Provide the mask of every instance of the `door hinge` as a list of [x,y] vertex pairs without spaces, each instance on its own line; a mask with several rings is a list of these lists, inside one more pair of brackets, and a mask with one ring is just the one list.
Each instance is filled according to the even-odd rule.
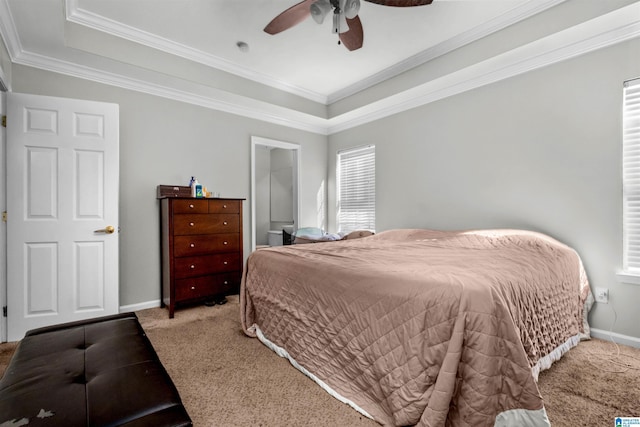
[[3,317],[7,317],[7,306],[3,306],[2,310],[3,314]]
[[2,222],[6,223],[7,221],[7,211],[3,211],[2,214]]
[[2,115],[1,121],[2,127],[7,127],[7,117],[6,115]]

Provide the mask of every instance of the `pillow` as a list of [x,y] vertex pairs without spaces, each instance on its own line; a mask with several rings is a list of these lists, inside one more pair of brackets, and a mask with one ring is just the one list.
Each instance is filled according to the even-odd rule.
[[315,238],[323,237],[324,233],[321,228],[311,227],[306,227],[302,228],[299,228],[292,234],[298,237]]
[[314,227],[304,227],[296,230],[293,234],[293,244],[297,244],[312,243],[317,241],[321,239],[324,233],[320,228]]
[[343,237],[344,240],[349,239],[353,239],[371,236],[372,234],[373,236],[374,232],[367,230],[357,230],[349,233]]

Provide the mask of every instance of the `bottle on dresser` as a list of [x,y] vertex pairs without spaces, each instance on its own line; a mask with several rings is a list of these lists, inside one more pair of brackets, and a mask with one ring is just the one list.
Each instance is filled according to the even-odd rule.
[[196,178],[192,176],[191,179],[190,183],[191,191],[191,196],[195,198],[203,198],[204,196],[202,184],[200,184]]

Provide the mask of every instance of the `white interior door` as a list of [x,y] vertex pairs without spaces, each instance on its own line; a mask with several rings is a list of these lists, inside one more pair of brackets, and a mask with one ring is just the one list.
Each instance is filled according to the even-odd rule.
[[7,132],[7,263],[8,341],[20,340],[27,330],[48,325],[117,313],[119,305],[118,290],[118,243],[119,105],[79,100],[10,93],[8,97]]

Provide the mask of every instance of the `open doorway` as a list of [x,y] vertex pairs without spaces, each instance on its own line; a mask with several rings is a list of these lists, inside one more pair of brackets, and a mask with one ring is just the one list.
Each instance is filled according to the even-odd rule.
[[251,183],[252,251],[261,246],[282,244],[286,234],[294,231],[297,227],[299,215],[299,180],[300,146],[296,144],[254,136],[251,140]]

